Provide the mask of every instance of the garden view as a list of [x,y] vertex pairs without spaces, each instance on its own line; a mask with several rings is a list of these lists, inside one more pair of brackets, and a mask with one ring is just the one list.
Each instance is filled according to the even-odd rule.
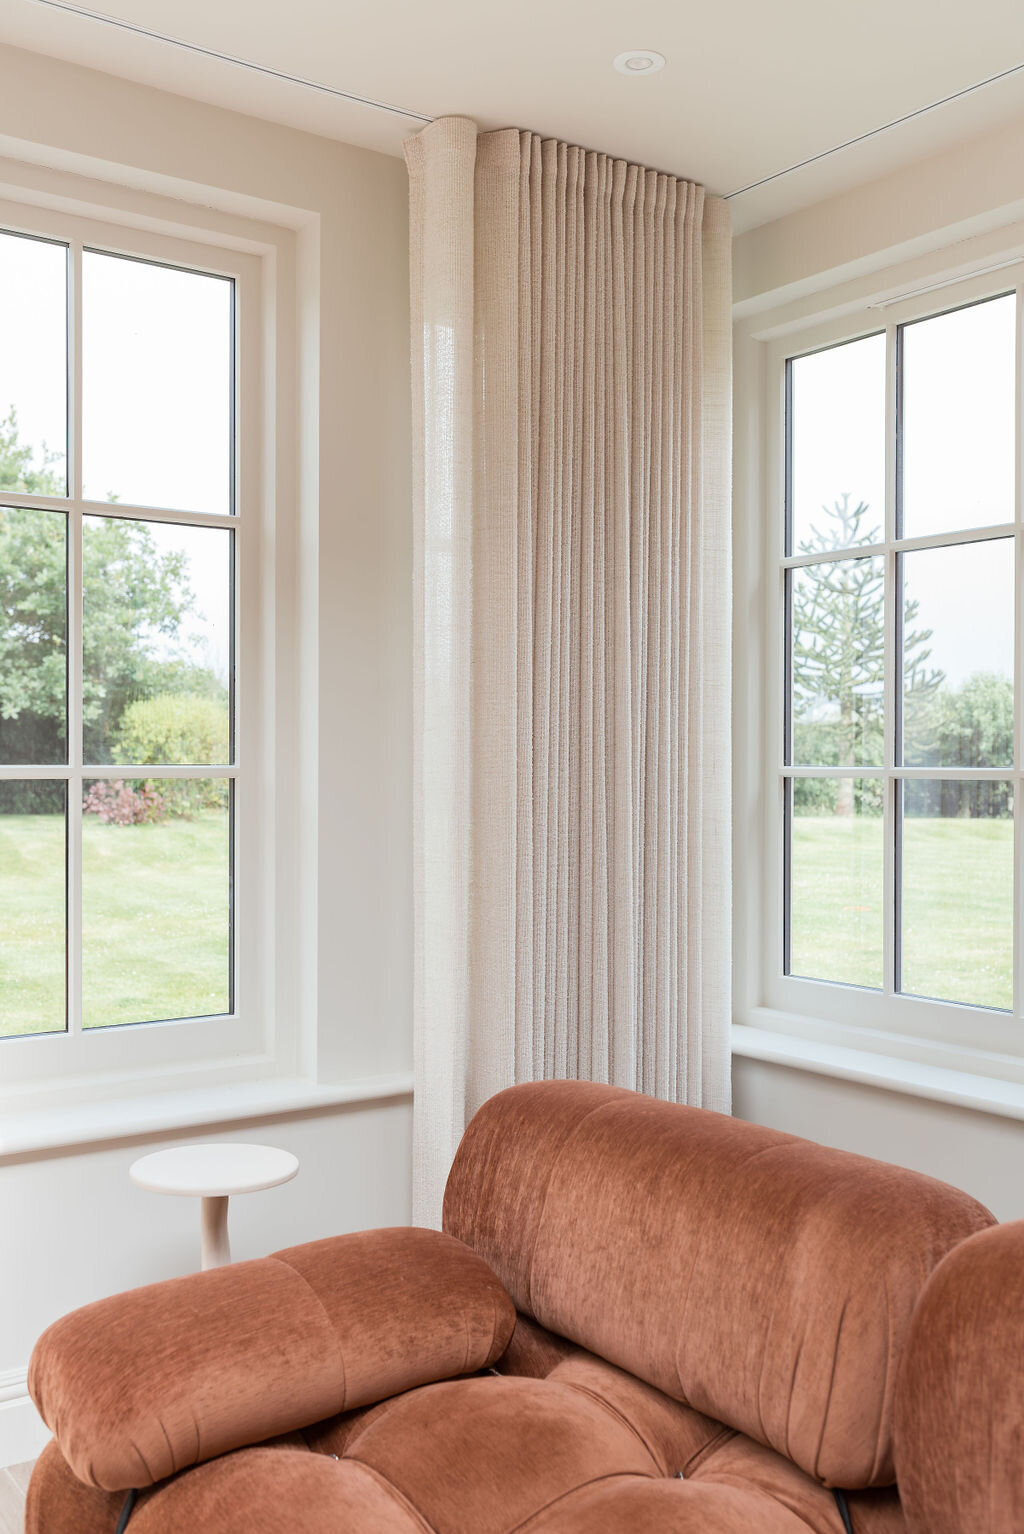
[[[851,766],[851,776],[794,778],[791,847],[791,973],[875,987],[882,984],[883,780],[856,776],[856,768],[883,764],[884,594],[882,559],[868,557],[806,565],[794,571],[792,590],[792,760],[796,766]],[[904,782],[902,837],[902,989],[909,993],[1002,1008],[1012,1007],[1013,822],[1011,780],[962,782],[943,778]],[[1012,633],[1012,542],[1006,539],[951,548],[928,549],[904,556],[903,647],[903,761],[909,767],[1013,767],[1013,664],[1007,646],[992,650],[992,670],[972,670],[955,680],[933,662],[936,635],[921,613],[936,610],[935,591],[959,581],[967,613],[975,589],[994,607],[1003,606]],[[811,555],[881,540],[866,506],[844,497],[820,514],[798,551]]]
[[[0,398],[20,401],[0,421],[0,768],[0,840],[0,1035],[54,1031],[65,1027],[66,826],[81,810],[81,1001],[85,1027],[218,1013],[231,1007],[231,786],[204,770],[230,762],[231,507],[232,288],[224,279],[91,251],[83,252],[82,484],[87,499],[188,510],[192,525],[124,514],[82,516],[80,689],[75,705],[85,765],[123,770],[75,779],[76,805],[62,773],[69,749],[67,517],[62,509],[3,505],[6,496],[65,497],[65,459],[43,445],[67,437],[67,259],[63,246],[0,233]],[[895,642],[901,655],[902,768],[934,773],[900,780],[898,807],[900,986],[909,993],[1008,1009],[1013,991],[1013,540],[998,531],[1014,520],[1015,300],[1011,294],[902,329],[901,511],[906,539],[925,543],[900,552]],[[789,970],[795,975],[878,988],[882,983],[886,603],[884,557],[856,552],[882,540],[879,508],[885,505],[886,339],[882,332],[792,360],[791,438],[793,565],[789,575],[791,763]],[[989,776],[965,781],[956,774],[981,767]],[[950,545],[970,527],[985,533]]]
[[[223,780],[202,777],[200,767],[229,761],[228,619],[230,604],[230,532],[93,515],[83,525],[82,704],[84,761],[91,764],[124,764],[136,771],[84,783],[82,806],[82,1022],[88,1027],[229,1010],[229,787]],[[68,760],[66,522],[62,512],[20,507],[0,509],[0,763],[58,765]],[[0,780],[0,1034],[61,1030],[65,1014],[65,781],[21,779]],[[63,474],[21,442],[14,411],[0,422],[0,494],[64,495]],[[160,780],[137,769],[196,764],[196,776]]]

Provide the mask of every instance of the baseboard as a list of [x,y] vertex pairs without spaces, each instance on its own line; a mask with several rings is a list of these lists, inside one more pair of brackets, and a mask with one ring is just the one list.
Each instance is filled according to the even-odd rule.
[[27,1384],[27,1371],[23,1369],[0,1372],[0,1468],[23,1463],[37,1457],[51,1435],[39,1415],[28,1393]]

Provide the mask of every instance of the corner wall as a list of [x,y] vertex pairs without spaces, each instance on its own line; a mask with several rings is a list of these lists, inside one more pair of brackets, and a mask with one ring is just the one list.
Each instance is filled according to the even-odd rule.
[[[738,236],[734,243],[734,312],[737,318],[735,483],[738,497],[752,492],[758,474],[751,472],[760,448],[758,411],[762,389],[755,340],[762,315],[795,319],[819,303],[814,295],[842,284],[835,302],[839,304],[888,267],[898,268],[904,289],[924,280],[928,253],[949,249],[948,266],[968,262],[983,265],[988,251],[998,253],[1000,233],[1024,214],[1024,118],[1017,118],[949,150]],[[1003,1220],[1024,1218],[1024,1122],[738,1055],[733,1061],[734,1111],[739,1117],[919,1170],[966,1189]],[[749,928],[757,911],[737,912],[735,992],[740,1011],[759,1002],[751,976],[742,972],[741,954],[752,950]],[[737,611],[737,722],[748,707],[738,689],[759,687],[758,667],[744,664],[743,614]],[[733,838],[738,867],[747,855],[745,843],[761,833],[745,808]]]
[[[0,46],[0,155],[133,188],[303,229],[305,260],[315,275],[297,321],[305,347],[304,419],[296,423],[316,465],[302,491],[313,512],[306,551],[311,587],[296,619],[312,622],[316,665],[307,675],[300,710],[317,720],[303,803],[293,821],[316,834],[316,880],[303,918],[308,935],[308,994],[288,998],[294,1012],[316,1013],[318,1076],[326,1083],[404,1077],[411,1073],[411,577],[407,234],[407,184],[402,161],[220,109],[35,54]],[[231,1238],[237,1258],[363,1226],[409,1222],[411,1097],[403,1097],[17,1158],[0,1158],[0,1221],[5,1247],[0,1273],[0,1466],[34,1456],[45,1436],[23,1389],[32,1342],[51,1320],[86,1300],[197,1267],[198,1210],[192,1201],[149,1196],[128,1183],[129,1163],[153,1145],[225,1138],[270,1142],[295,1151],[302,1163],[298,1179],[282,1188],[232,1201]]]
[[51,1321],[70,1310],[111,1293],[195,1271],[199,1265],[199,1200],[151,1194],[129,1182],[129,1166],[140,1156],[165,1145],[223,1141],[267,1143],[292,1151],[301,1161],[297,1178],[282,1187],[230,1199],[229,1234],[234,1261],[256,1258],[283,1247],[369,1227],[408,1224],[410,1217],[411,1113],[408,1101],[363,1103],[321,1114],[302,1114],[216,1126],[215,1130],[152,1135],[130,1142],[99,1144],[73,1152],[7,1159],[0,1166],[0,1228],[4,1233],[4,1259],[0,1272],[0,1464],[17,1464],[37,1456],[49,1436],[26,1394],[25,1371],[34,1341]]

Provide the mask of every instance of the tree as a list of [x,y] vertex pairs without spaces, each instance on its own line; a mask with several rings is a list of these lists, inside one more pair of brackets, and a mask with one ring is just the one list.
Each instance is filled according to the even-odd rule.
[[[809,765],[854,766],[881,763],[884,710],[884,576],[878,559],[849,558],[805,566],[793,574],[793,620],[792,675],[795,761]],[[831,508],[822,507],[823,519],[798,546],[801,554],[831,553],[881,541],[879,528],[867,526],[868,505],[861,501],[852,507],[846,493]],[[907,600],[903,613],[904,698],[925,713],[924,704],[935,697],[944,680],[943,672],[928,667],[930,630],[917,628],[918,602]],[[834,812],[849,815],[854,811],[854,781],[845,777],[835,782]],[[815,788],[796,785],[798,807],[810,808],[815,801]]]
[[[147,524],[108,516],[89,521],[83,541],[83,720],[87,759],[110,760],[112,739],[124,709],[132,699],[161,693],[224,694],[212,673],[192,661],[188,642],[179,638],[182,621],[194,605],[184,555],[160,550]],[[66,759],[66,650],[67,640],[66,523],[63,514],[41,508],[0,508],[0,760],[52,763]],[[54,469],[55,457],[44,450],[41,467],[33,467],[34,451],[21,442],[13,409],[0,423],[0,492],[63,496],[66,487]]]
[[33,448],[20,442],[16,410],[12,405],[5,418],[0,419],[0,492],[13,492],[29,495],[63,495],[66,491],[66,482],[52,467],[62,456],[42,447],[42,464],[36,468],[33,462],[35,455]]
[[[936,717],[931,733],[934,744],[931,750],[908,757],[916,765],[974,767],[1013,766],[1014,692],[1010,677],[986,672],[975,672],[954,689],[944,689],[937,700]],[[932,806],[932,812],[946,817],[963,816],[973,819],[1008,816],[1012,813],[1013,792],[1011,779],[968,782],[946,779],[919,784],[916,796]]]
[[167,681],[182,672],[183,648],[178,639],[181,622],[194,605],[188,582],[188,559],[179,551],[159,551],[148,525],[105,516],[89,523],[83,542],[83,713],[86,758],[101,761],[109,759],[111,742],[124,709],[133,699],[182,688],[167,685]]

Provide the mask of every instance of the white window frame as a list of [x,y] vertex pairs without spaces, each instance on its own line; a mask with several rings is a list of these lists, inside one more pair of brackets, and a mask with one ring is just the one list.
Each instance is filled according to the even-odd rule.
[[[914,282],[892,269],[739,321],[737,328],[735,819],[735,1019],[737,1052],[804,1065],[872,1081],[887,1072],[884,1063],[860,1070],[850,1062],[892,1058],[892,1085],[931,1096],[926,1072],[938,1066],[933,1095],[950,1097],[948,1071],[1024,1084],[1024,708],[1024,522],[1022,518],[1022,306],[1024,302],[1024,232],[1019,225],[1006,232],[989,265],[972,275],[950,277],[972,254],[969,244],[908,266]],[[787,779],[802,776],[882,777],[886,785],[883,829],[887,916],[894,900],[893,784],[896,779],[976,777],[1013,781],[1015,988],[1012,1014],[893,992],[893,922],[885,920],[883,990],[877,991],[784,974],[784,793]],[[810,561],[785,552],[786,359],[884,331],[887,338],[885,540],[850,552],[885,560],[886,766],[876,769],[800,769],[785,765],[785,570]],[[890,766],[894,725],[895,563],[899,552],[976,540],[999,532],[1015,541],[1015,758],[1012,770],[907,769]],[[1016,292],[1016,464],[1014,521],[998,527],[896,541],[895,338],[899,325],[1012,292]],[[791,1039],[793,1048],[769,1046],[764,1034]],[[1023,1098],[994,1111],[1024,1111]],[[924,1068],[917,1078],[896,1060]]]
[[[81,610],[71,598],[78,586],[76,561],[84,515],[130,516],[139,509],[147,520],[233,528],[235,536],[234,633],[235,681],[235,749],[232,767],[203,769],[200,775],[230,778],[234,783],[233,1009],[229,1014],[88,1029],[75,1028],[75,1008],[69,1008],[69,1031],[0,1039],[0,1107],[24,1108],[153,1090],[241,1083],[287,1072],[298,1043],[274,1018],[275,971],[271,935],[274,929],[273,685],[275,681],[273,570],[277,510],[264,462],[273,461],[264,364],[275,264],[234,235],[222,244],[210,240],[209,219],[197,219],[196,240],[179,233],[181,206],[173,223],[112,210],[101,218],[68,211],[66,196],[37,204],[0,200],[0,229],[56,241],[70,248],[68,348],[69,352],[68,499],[5,494],[4,505],[62,507],[69,518],[69,767],[12,769],[6,777],[68,779],[69,880],[79,880],[68,901],[69,983],[75,986],[75,909],[80,907],[80,869],[72,859],[71,816],[80,822],[81,732],[73,680],[80,661]],[[220,516],[89,502],[81,497],[81,320],[80,307],[82,250],[91,248],[225,277],[234,282],[235,496],[230,515]],[[124,768],[92,770],[88,776],[124,776]],[[196,776],[196,769],[181,769],[177,776]]]

